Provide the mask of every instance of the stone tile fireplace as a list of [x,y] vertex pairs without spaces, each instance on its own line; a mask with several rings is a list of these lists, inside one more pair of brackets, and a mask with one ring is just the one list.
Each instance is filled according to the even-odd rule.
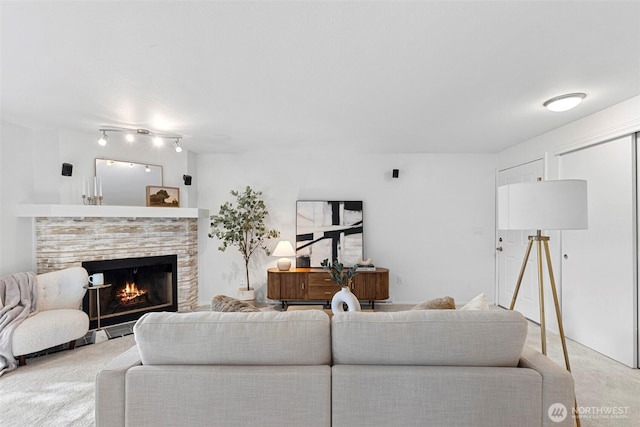
[[84,263],[158,256],[176,256],[177,312],[192,311],[197,308],[198,296],[198,218],[208,217],[208,211],[200,209],[127,207],[123,206],[34,205],[23,205],[18,216],[34,218],[36,264],[38,274],[74,266],[80,266]]

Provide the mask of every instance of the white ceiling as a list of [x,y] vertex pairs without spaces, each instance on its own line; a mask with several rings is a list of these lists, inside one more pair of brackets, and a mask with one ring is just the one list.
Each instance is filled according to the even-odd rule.
[[[91,1],[1,2],[1,119],[34,128],[52,128],[96,133],[101,125],[135,127],[184,134],[183,147],[198,153],[228,153],[280,149],[299,152],[338,150],[388,153],[443,152],[496,152],[640,94],[640,1],[501,1],[343,2]],[[549,113],[541,105],[549,97],[576,91],[587,92],[587,98],[577,109],[564,113]]]

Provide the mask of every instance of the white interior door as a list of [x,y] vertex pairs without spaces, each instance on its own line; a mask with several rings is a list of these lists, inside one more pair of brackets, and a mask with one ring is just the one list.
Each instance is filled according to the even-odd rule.
[[[534,234],[536,230],[497,230],[497,249],[496,266],[498,285],[498,305],[509,308],[528,243],[528,236]],[[528,318],[539,323],[539,313],[536,256],[535,251],[532,251],[529,260],[514,309],[520,312]],[[543,158],[534,161],[507,169],[498,172],[498,186],[515,183],[532,182],[543,176],[544,167]]]
[[627,136],[589,147],[560,156],[560,177],[564,179],[574,178],[587,180],[588,194],[588,230],[562,231],[562,304],[563,320],[566,336],[629,366],[636,367],[637,338],[635,330],[637,324],[636,303],[636,274],[635,141],[633,136]]

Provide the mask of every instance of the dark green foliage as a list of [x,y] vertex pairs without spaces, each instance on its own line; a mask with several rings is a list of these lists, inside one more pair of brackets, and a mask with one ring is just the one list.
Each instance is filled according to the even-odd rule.
[[330,266],[327,258],[321,262],[321,266],[328,269],[331,277],[332,281],[341,286],[348,286],[355,275],[357,275],[356,266],[350,268],[345,270],[344,265],[336,260],[335,259]]

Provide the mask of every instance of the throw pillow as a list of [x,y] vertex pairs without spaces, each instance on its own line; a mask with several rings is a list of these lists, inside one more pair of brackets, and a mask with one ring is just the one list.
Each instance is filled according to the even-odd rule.
[[489,306],[488,302],[484,293],[481,293],[459,309],[461,310],[480,310],[484,311],[489,310]]
[[441,298],[437,298],[425,301],[419,304],[412,308],[412,310],[428,310],[455,309],[455,302],[453,297],[447,296]]
[[217,295],[212,298],[211,303],[211,310],[219,312],[258,312],[261,310],[256,307],[248,303],[228,296],[222,295]]

